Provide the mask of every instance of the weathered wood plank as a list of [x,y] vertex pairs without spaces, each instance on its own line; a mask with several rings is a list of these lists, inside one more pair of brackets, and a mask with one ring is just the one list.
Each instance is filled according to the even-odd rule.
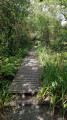
[[27,93],[35,91],[33,92],[35,92],[39,90],[40,78],[41,70],[41,66],[40,66],[36,57],[35,50],[35,48],[31,49],[31,50],[28,57],[25,58],[23,63],[22,64],[15,77],[12,83],[9,88],[10,93],[25,93],[23,92]]

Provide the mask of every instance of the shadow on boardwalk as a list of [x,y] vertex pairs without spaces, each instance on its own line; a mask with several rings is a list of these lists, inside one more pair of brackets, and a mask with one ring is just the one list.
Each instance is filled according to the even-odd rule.
[[[7,116],[6,115],[5,120],[54,120],[52,118],[52,114],[49,110],[47,105],[45,106],[36,105],[35,107],[35,105],[29,106],[23,106],[23,107],[19,105],[15,107],[14,107],[12,111],[11,109],[9,113],[8,109],[6,112]],[[1,119],[0,118],[0,120],[1,120]],[[3,119],[2,118],[2,120],[3,120]]]
[[36,57],[35,50],[36,48],[35,47],[31,49],[29,55],[30,56],[27,56],[24,60],[24,61],[21,66],[19,71],[18,72],[11,85],[9,89],[10,92],[13,93],[25,93],[34,92],[38,91],[40,83],[40,79],[41,69],[41,65],[38,64],[38,61]]

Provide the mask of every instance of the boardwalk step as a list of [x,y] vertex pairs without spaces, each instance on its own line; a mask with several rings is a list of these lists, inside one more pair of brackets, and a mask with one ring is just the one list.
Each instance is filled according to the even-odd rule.
[[[27,96],[29,97],[25,96],[24,98],[20,98],[16,100],[12,101],[14,102],[13,106],[14,105],[18,104],[22,106],[29,105],[48,105],[50,103],[49,99],[41,100],[41,98],[37,98],[36,100],[36,96]],[[22,95],[22,97],[23,97],[23,96]]]
[[23,89],[21,90],[11,90],[8,92],[15,94],[20,94],[18,93],[23,94],[24,92],[24,94],[28,93],[27,94],[29,93],[34,94],[39,92],[38,88],[37,90],[27,90]]

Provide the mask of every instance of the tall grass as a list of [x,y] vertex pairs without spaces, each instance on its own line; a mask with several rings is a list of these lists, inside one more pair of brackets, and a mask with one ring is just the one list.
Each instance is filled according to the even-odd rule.
[[48,94],[49,98],[50,98],[50,102],[53,106],[53,116],[55,112],[55,108],[59,108],[59,113],[60,111],[63,115],[63,118],[67,109],[67,52],[62,52],[64,51],[59,52],[55,51],[49,47],[45,47],[41,45],[39,45],[36,51],[39,61],[42,64],[43,70],[41,77],[41,78],[43,82],[42,90],[41,90],[40,94],[42,98],[43,99],[44,99],[46,94]]

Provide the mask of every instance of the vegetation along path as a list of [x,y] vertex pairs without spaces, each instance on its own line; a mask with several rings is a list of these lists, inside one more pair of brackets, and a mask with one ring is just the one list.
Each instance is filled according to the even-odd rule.
[[11,113],[11,120],[32,120],[30,119],[35,120],[51,120],[52,118],[51,119],[51,114],[49,110],[48,111],[49,107],[49,106],[45,104],[44,106],[40,104],[38,98],[36,101],[36,94],[39,90],[40,82],[40,76],[42,69],[40,64],[39,66],[36,56],[35,51],[36,47],[35,47],[31,49],[28,57],[25,58],[23,63],[22,63],[21,67],[18,72],[11,85],[9,89],[10,92],[13,93],[20,93],[21,95],[21,97],[14,102],[15,108]]

